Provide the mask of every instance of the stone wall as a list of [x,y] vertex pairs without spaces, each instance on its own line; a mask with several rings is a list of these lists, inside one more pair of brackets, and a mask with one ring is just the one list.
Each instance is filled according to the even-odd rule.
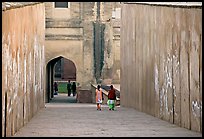
[[[59,14],[63,9],[54,8],[54,2],[45,2],[46,18],[46,34],[45,51],[46,63],[60,56],[61,56],[70,60],[75,64],[77,72],[76,77],[77,82],[82,86],[82,89],[90,89],[90,83],[96,83],[97,79],[94,70],[97,68],[93,65],[96,61],[93,55],[98,53],[94,51],[94,40],[96,43],[94,32],[94,25],[97,19],[100,18],[99,23],[104,25],[104,32],[102,40],[104,40],[104,45],[100,46],[104,48],[103,58],[98,60],[102,63],[102,69],[98,68],[97,71],[101,73],[99,78],[103,80],[109,79],[114,82],[115,81],[120,82],[120,56],[120,42],[119,44],[120,36],[120,23],[119,14],[120,4],[113,2],[101,2],[97,4],[97,2],[69,2],[70,7],[65,9],[64,14]],[[117,17],[112,18],[113,14],[117,9]]]
[[10,3],[6,2],[8,3],[3,3],[2,20],[2,136],[12,136],[32,118],[44,105],[45,77],[45,59],[44,55],[45,25],[44,3]]
[[92,103],[92,92],[89,90],[84,90],[80,89],[77,93],[77,103]]
[[138,110],[170,122],[179,126],[195,131],[202,132],[202,5],[185,4],[183,5],[167,5],[137,4],[124,4],[122,7],[121,30],[121,83],[120,87],[121,101],[121,105],[127,107],[132,107]]

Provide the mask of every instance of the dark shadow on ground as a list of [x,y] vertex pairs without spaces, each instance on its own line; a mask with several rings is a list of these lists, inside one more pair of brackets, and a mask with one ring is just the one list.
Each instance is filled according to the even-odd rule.
[[57,94],[59,95],[54,95],[54,96],[50,102],[51,103],[77,103],[76,96],[72,97],[74,96],[69,96],[68,98],[67,94],[59,93]]

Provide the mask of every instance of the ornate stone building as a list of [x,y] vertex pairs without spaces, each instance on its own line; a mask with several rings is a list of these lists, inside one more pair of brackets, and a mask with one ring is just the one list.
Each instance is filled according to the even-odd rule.
[[45,56],[47,67],[47,79],[48,91],[53,89],[50,85],[53,81],[53,75],[54,73],[53,68],[57,61],[61,59],[61,63],[66,60],[70,60],[72,64],[72,66],[68,64],[64,64],[67,70],[62,72],[65,73],[69,68],[76,69],[75,74],[76,81],[78,82],[82,89],[90,90],[90,83],[120,83],[120,12],[121,6],[120,2],[45,2],[46,29],[45,38]]

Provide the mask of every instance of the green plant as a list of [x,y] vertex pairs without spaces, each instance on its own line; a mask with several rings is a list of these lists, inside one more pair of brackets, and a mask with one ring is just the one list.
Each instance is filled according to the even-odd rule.
[[59,82],[58,85],[58,92],[61,93],[67,93],[67,83],[61,82]]

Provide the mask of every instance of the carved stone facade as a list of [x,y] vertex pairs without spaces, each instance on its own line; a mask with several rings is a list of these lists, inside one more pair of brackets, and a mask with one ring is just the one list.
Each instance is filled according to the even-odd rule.
[[100,83],[100,80],[107,84],[106,80],[112,83],[120,83],[120,8],[121,4],[118,2],[68,2],[68,7],[63,8],[55,7],[55,2],[45,2],[46,29],[45,40],[45,57],[47,65],[51,60],[61,57],[71,60],[75,64],[76,70],[76,81],[80,84],[83,89],[90,89],[90,83]]

